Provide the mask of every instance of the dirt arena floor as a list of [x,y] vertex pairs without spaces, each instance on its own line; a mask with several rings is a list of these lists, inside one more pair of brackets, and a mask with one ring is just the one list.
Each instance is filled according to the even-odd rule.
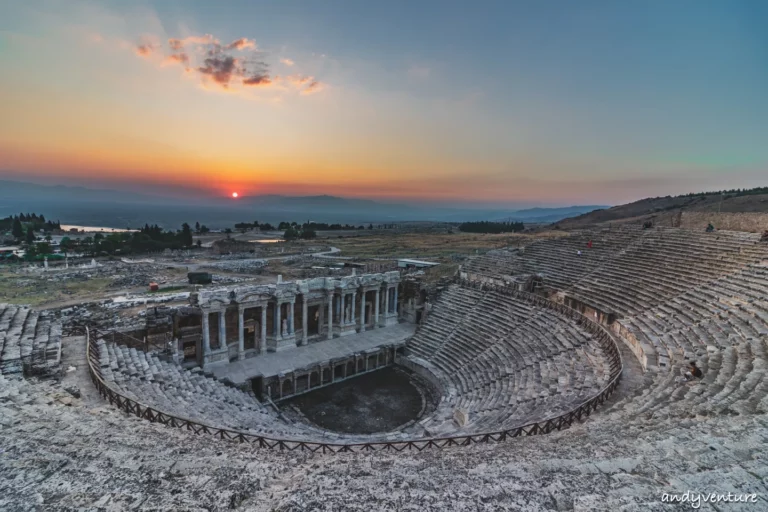
[[422,410],[423,406],[422,394],[411,379],[410,372],[400,367],[388,367],[383,369],[304,394],[281,403],[283,407],[296,406],[310,422],[322,428],[340,433],[367,434],[390,431],[416,418]]

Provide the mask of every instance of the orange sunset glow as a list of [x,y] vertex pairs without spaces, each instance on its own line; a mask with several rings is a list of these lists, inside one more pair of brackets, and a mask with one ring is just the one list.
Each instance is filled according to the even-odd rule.
[[[668,53],[649,50],[619,74],[607,72],[614,62],[625,62],[614,45],[597,39],[591,23],[564,31],[552,25],[521,24],[516,30],[482,27],[480,19],[468,19],[459,40],[422,12],[413,14],[419,29],[399,36],[383,29],[392,13],[382,6],[354,9],[329,7],[334,16],[308,6],[303,34],[285,20],[278,6],[233,2],[214,21],[203,7],[183,4],[176,11],[164,4],[74,0],[70,2],[11,2],[0,8],[0,57],[4,70],[0,91],[0,172],[3,176],[59,183],[188,191],[219,197],[264,194],[327,194],[376,198],[457,201],[525,202],[538,204],[617,203],[659,193],[687,192],[690,188],[761,184],[768,153],[754,136],[765,101],[751,95],[754,73],[747,60],[729,59],[716,67],[711,52],[684,54],[694,82],[680,76],[677,83],[659,74],[678,65],[659,61]],[[714,32],[701,19],[699,28],[684,37],[705,47]],[[645,38],[645,25],[630,22],[616,37]],[[729,37],[721,54],[738,55],[749,42]],[[672,47],[680,43],[673,30],[678,22],[671,16],[669,33],[652,33]],[[553,40],[551,50],[532,42],[541,36]],[[739,94],[729,94],[731,82],[742,84]],[[706,78],[711,66],[718,69],[716,77]],[[464,16],[447,9],[441,16]],[[496,44],[483,44],[486,37],[497,38]]]

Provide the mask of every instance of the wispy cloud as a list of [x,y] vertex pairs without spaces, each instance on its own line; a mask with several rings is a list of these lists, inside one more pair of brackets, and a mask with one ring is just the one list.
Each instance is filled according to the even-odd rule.
[[157,40],[157,39],[151,36],[142,36],[139,42],[135,48],[135,53],[139,56],[145,58],[149,58],[159,50],[161,49],[161,46]]
[[[194,35],[182,38],[169,38],[165,46],[159,43],[157,37],[143,36],[134,48],[136,54],[147,59],[154,60],[162,67],[176,65],[183,66],[187,74],[197,74],[206,90],[216,87],[231,92],[251,90],[255,88],[272,88],[284,91],[296,91],[304,95],[313,94],[323,90],[324,84],[315,77],[298,73],[285,76],[271,75],[269,65],[266,61],[267,54],[259,50],[255,41],[246,37],[239,38],[227,44],[222,44],[219,39],[210,34],[199,36]],[[296,62],[284,57],[278,60],[284,65],[294,67]]]
[[240,38],[227,45],[225,48],[229,50],[234,49],[240,50],[249,49],[256,49],[255,41],[244,38]]
[[171,50],[178,51],[189,45],[203,45],[220,44],[218,40],[209,34],[201,36],[191,36],[181,39],[169,39],[168,43]]
[[316,80],[309,83],[305,88],[301,90],[301,94],[306,95],[313,94],[317,93],[321,91],[325,88],[324,84]]
[[286,77],[286,81],[292,84],[297,87],[300,87],[304,85],[308,84],[312,82],[314,77],[310,76],[306,76],[297,74],[295,75],[290,75]]
[[186,53],[182,52],[181,53],[173,54],[167,56],[164,61],[162,65],[173,65],[178,64],[187,67],[189,66],[189,57]]
[[243,85],[248,86],[268,86],[273,84],[272,80],[269,76],[261,74],[255,74],[242,80]]

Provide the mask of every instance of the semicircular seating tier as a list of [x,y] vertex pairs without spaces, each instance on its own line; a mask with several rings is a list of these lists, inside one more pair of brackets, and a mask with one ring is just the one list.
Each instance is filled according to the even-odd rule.
[[[490,508],[562,509],[658,510],[662,493],[755,493],[764,509],[768,427],[768,245],[752,234],[723,232],[707,233],[668,228],[641,230],[639,226],[590,230],[533,243],[522,249],[494,251],[466,262],[460,273],[470,281],[503,285],[518,276],[542,274],[545,290],[555,300],[613,315],[597,315],[620,337],[641,378],[639,384],[620,393],[584,423],[544,437],[520,438],[496,445],[431,450],[427,453],[385,452],[340,455],[257,450],[257,445],[235,444],[151,424],[100,402],[60,403],[61,387],[20,379],[23,353],[48,331],[53,347],[58,330],[52,318],[50,330],[28,309],[0,305],[0,441],[15,463],[0,465],[0,478],[9,485],[0,502],[11,508],[36,503],[55,508],[127,507],[149,502],[160,508],[229,508],[241,490],[268,488],[245,504],[281,510],[312,502],[340,509],[368,506],[397,509],[405,499],[426,510],[448,497],[459,503],[483,503]],[[557,412],[597,388],[609,369],[592,330],[569,314],[494,288],[455,284],[445,289],[408,345],[409,358],[428,367],[444,386],[443,402],[422,422],[429,433],[459,428],[445,424],[448,413],[455,408],[468,410],[467,429],[485,430]],[[165,363],[106,344],[99,345],[100,370],[121,393],[167,407],[178,414],[261,432],[271,431],[311,438],[323,435],[306,427],[280,422],[253,397],[193,371],[177,375]],[[701,380],[679,383],[679,371],[693,358],[705,373]],[[490,483],[517,481],[520,492],[490,490]],[[207,403],[191,403],[183,392],[190,385]]]
[[25,306],[20,306],[0,303],[0,373],[9,376],[35,376],[44,378],[54,376],[58,370],[61,357],[61,345],[62,329],[61,324],[51,312],[40,312]]
[[102,378],[120,394],[139,403],[169,415],[187,419],[209,426],[280,438],[292,438],[298,436],[302,438],[324,437],[324,433],[317,431],[306,425],[284,421],[267,405],[260,402],[253,393],[240,390],[203,373],[200,368],[188,370],[174,363],[161,360],[156,355],[99,339],[97,343],[99,365]]
[[[308,424],[290,420],[279,414],[268,404],[260,402],[253,393],[244,391],[217,379],[199,368],[186,369],[175,363],[162,360],[156,355],[98,338],[95,345],[101,377],[111,388],[122,396],[170,416],[187,419],[209,427],[226,429],[276,439],[327,442],[363,442],[379,439],[377,435],[361,435],[335,433]],[[394,433],[381,437],[387,440],[408,439],[409,435],[405,433]]]
[[[606,343],[614,343],[600,330],[576,313],[558,312],[539,301],[502,290],[482,290],[455,284],[448,287],[408,345],[409,356],[416,363],[429,369],[443,390],[443,397],[437,411],[420,422],[429,434],[475,433],[497,431],[553,418],[577,408],[582,403],[597,395],[619,371],[619,361],[611,361],[604,348]],[[467,416],[467,422],[459,428],[453,422],[455,408],[461,409]]]
[[[670,228],[621,227],[588,231],[551,240],[536,242],[520,250],[494,251],[471,261],[460,270],[471,280],[493,281],[523,274],[543,275],[543,284],[558,300],[615,315],[609,326],[637,357],[645,373],[645,384],[634,394],[624,397],[600,415],[600,421],[627,421],[635,417],[702,416],[724,414],[762,414],[768,412],[768,255],[768,245],[756,234],[737,232],[699,232]],[[704,378],[682,385],[677,381],[691,360],[703,370]],[[586,247],[592,239],[592,250]]]

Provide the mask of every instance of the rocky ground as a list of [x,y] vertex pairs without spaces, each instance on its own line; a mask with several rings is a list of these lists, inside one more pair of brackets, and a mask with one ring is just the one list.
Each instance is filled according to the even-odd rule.
[[690,504],[662,504],[663,493],[705,492],[757,493],[757,504],[702,504],[701,510],[765,510],[768,506],[767,422],[763,416],[678,419],[651,427],[640,423],[627,425],[603,420],[599,415],[567,431],[534,438],[521,438],[502,444],[400,453],[310,454],[269,451],[153,424],[124,414],[102,400],[89,381],[84,364],[84,344],[81,338],[68,338],[63,355],[64,374],[60,382],[33,382],[0,378],[0,511],[48,510],[366,510],[692,510]]

